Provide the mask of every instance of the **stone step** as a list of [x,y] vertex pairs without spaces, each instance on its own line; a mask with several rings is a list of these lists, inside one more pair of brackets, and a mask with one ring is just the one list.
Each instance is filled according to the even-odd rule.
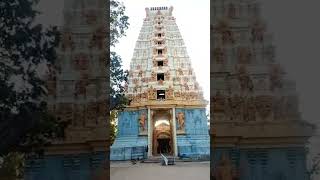
[[152,156],[154,157],[149,157],[149,158],[142,161],[144,163],[160,163],[162,159],[161,158],[160,156]]
[[[150,158],[140,161],[143,163],[161,163],[162,161],[162,157],[160,156],[154,156],[152,157],[148,157]],[[172,158],[178,159],[174,156],[165,156],[169,159],[173,159]]]
[[141,163],[160,163],[161,161],[161,159],[145,159],[147,160],[142,160]]

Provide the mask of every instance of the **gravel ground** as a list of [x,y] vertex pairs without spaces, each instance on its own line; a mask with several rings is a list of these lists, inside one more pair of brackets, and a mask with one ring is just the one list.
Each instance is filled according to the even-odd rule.
[[209,171],[210,173],[210,162],[177,162],[176,165],[170,166],[161,166],[160,163],[138,163],[132,166],[131,162],[111,162],[110,167],[110,180],[209,180],[210,178]]

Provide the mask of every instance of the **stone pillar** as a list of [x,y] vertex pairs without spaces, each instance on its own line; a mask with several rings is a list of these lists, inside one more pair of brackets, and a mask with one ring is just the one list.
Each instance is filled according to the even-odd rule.
[[151,111],[149,106],[148,109],[148,157],[151,157],[152,155],[152,129],[153,129],[151,121]]
[[177,140],[176,130],[176,126],[175,113],[175,107],[173,107],[172,110],[172,115],[173,131],[173,140],[174,152],[174,156],[178,156]]

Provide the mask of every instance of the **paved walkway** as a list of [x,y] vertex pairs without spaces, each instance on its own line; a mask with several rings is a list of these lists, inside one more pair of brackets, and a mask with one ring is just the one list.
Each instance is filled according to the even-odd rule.
[[160,163],[138,163],[132,166],[131,162],[111,162],[110,167],[110,180],[152,180],[209,180],[210,178],[209,172],[210,166],[210,162],[177,162],[176,165],[170,166],[161,166]]

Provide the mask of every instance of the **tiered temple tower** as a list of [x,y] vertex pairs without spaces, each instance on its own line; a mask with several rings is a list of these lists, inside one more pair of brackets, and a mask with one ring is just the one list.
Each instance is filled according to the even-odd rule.
[[306,173],[306,154],[305,145],[313,130],[312,126],[301,119],[298,106],[298,100],[294,82],[288,79],[282,67],[275,60],[275,48],[272,42],[272,35],[266,30],[266,25],[260,14],[260,6],[256,0],[214,0],[211,4],[213,13],[211,18],[212,46],[212,70],[211,74],[212,84],[213,117],[210,122],[214,125],[211,132],[214,138],[212,139],[213,155],[213,176],[217,179],[274,179],[302,180],[307,178]]
[[68,126],[65,129],[65,139],[59,140],[54,140],[52,145],[46,149],[44,157],[30,159],[27,163],[26,174],[26,179],[39,180],[92,179],[98,174],[102,167],[106,163],[108,152],[108,132],[106,115],[108,114],[106,106],[107,100],[106,88],[108,87],[106,73],[107,47],[105,42],[107,33],[106,28],[106,3],[102,0],[66,0],[64,10],[64,22],[61,32],[61,42],[57,52],[58,57],[54,65],[51,66],[47,83],[49,108],[55,115],[57,119],[63,122]]
[[182,155],[196,157],[209,155],[209,135],[205,108],[207,104],[203,97],[202,91],[196,80],[195,74],[191,66],[191,62],[188,55],[182,38],[172,13],[174,7],[152,7],[145,9],[146,15],[134,52],[130,67],[129,77],[126,95],[130,99],[130,104],[124,111],[119,113],[118,122],[118,132],[117,137],[111,149],[111,160],[122,160],[141,157],[147,148],[148,152],[148,157],[160,155],[160,153],[177,156]]

